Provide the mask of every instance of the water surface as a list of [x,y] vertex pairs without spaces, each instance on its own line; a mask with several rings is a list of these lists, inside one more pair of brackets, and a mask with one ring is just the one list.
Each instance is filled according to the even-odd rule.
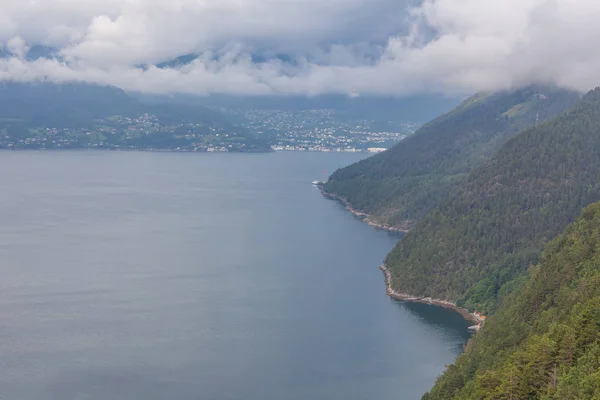
[[438,374],[457,356],[467,337],[466,324],[455,312],[424,305],[395,303],[384,295],[383,276],[377,267],[399,237],[365,226],[335,202],[324,199],[310,182],[324,173],[358,160],[362,155],[309,153],[233,154],[121,153],[116,152],[0,152],[0,357],[0,398],[4,400],[91,399],[131,400],[178,399],[283,399],[416,399],[431,386]]

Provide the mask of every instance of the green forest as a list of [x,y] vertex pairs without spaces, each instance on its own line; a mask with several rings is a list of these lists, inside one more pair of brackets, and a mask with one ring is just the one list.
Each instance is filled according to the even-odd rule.
[[547,87],[531,86],[523,89],[494,93],[480,93],[466,100],[455,109],[425,125],[412,136],[385,152],[336,171],[324,186],[325,191],[347,200],[353,208],[371,215],[377,223],[409,229],[429,211],[454,192],[467,177],[470,172],[487,160],[511,137],[522,129],[535,125],[537,121],[546,121],[568,109],[580,99],[577,93]]
[[[351,205],[368,212],[394,209],[396,222],[411,218],[416,222],[386,258],[385,263],[391,275],[391,285],[397,292],[451,301],[469,310],[481,312],[489,316],[454,365],[450,365],[423,400],[481,400],[522,399],[561,400],[600,399],[600,89],[595,89],[567,108],[572,98],[564,92],[544,121],[531,122],[524,116],[520,124],[510,125],[504,117],[485,107],[491,95],[473,98],[454,111],[427,125],[411,139],[382,154],[336,172],[324,189],[347,199]],[[535,99],[532,108],[541,107],[541,98],[531,90],[525,97]],[[473,133],[486,131],[487,139],[474,139]],[[508,133],[518,126],[527,126],[523,131]],[[471,103],[482,103],[471,114]],[[447,129],[457,123],[461,128]]]
[[403,238],[387,257],[385,263],[391,271],[393,284],[397,290],[420,296],[427,296],[454,301],[460,306],[486,313],[493,312],[499,299],[518,285],[528,266],[536,263],[545,243],[553,238],[578,216],[585,206],[600,199],[600,89],[591,92],[572,110],[553,120],[529,129],[510,139],[490,161],[473,171],[454,196],[445,200],[418,223],[416,227]]
[[481,400],[504,399],[585,400],[600,399],[600,203],[595,203],[584,210],[580,218],[561,235],[548,244],[538,265],[530,269],[526,282],[513,293],[505,298],[497,312],[491,316],[454,365],[450,366],[431,391],[422,400],[459,400],[476,399]]

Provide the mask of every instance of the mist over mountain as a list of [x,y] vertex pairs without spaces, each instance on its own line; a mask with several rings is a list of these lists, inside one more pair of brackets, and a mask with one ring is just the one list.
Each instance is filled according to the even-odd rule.
[[484,90],[512,89],[530,84],[553,84],[584,93],[597,83],[600,60],[594,41],[588,39],[600,35],[597,18],[600,13],[600,3],[588,0],[423,0],[333,0],[326,3],[317,0],[297,1],[253,0],[242,2],[232,0],[206,1],[181,0],[177,2],[120,0],[69,2],[49,0],[42,2],[4,2],[0,42],[4,58],[0,59],[0,80],[30,81],[45,78],[56,82],[75,81],[112,85],[130,91],[149,93],[225,94],[250,96],[261,95],[317,95],[321,94],[399,96],[438,93],[460,97]]

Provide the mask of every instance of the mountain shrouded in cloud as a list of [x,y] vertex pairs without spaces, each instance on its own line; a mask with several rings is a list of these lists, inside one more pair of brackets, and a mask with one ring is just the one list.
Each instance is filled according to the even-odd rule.
[[461,94],[482,90],[493,90],[533,83],[554,83],[566,88],[584,91],[598,84],[600,72],[600,54],[596,50],[595,38],[600,37],[600,3],[595,0],[338,0],[173,0],[80,0],[76,2],[61,0],[0,0],[0,80],[29,81],[33,80],[80,81],[114,85],[127,90],[155,93],[295,94],[404,95],[427,92]]

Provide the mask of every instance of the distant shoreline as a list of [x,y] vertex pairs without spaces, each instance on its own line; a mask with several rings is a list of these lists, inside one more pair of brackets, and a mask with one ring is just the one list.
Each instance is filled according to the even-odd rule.
[[340,196],[327,192],[319,184],[319,188],[321,192],[325,197],[341,202],[350,213],[359,218],[368,225],[373,227],[391,232],[400,233],[408,233],[411,229],[394,226],[385,224],[381,224],[373,221],[373,216],[355,209],[354,209],[346,199]]
[[163,152],[186,153],[243,153],[254,153],[258,154],[279,153],[317,153],[346,154],[376,154],[365,150],[351,152],[349,151],[343,151],[331,150],[327,151],[319,150],[280,150],[266,149],[262,150],[224,151],[215,151],[184,149],[171,149],[151,148],[147,149],[143,148],[121,148],[99,147],[0,147],[0,151],[86,151],[110,151],[133,152]]
[[200,150],[202,151],[179,149],[155,149],[121,148],[89,148],[85,147],[81,148],[75,147],[49,147],[44,148],[40,147],[25,148],[21,147],[15,148],[0,147],[0,151],[11,152],[34,151],[45,152],[49,151],[66,152],[70,151],[77,152],[138,152],[161,153],[184,153],[207,154],[269,154],[275,152],[271,150],[249,151],[208,151]]
[[476,330],[478,330],[484,320],[480,314],[469,312],[467,309],[459,307],[456,304],[446,300],[435,299],[428,297],[420,297],[396,291],[393,287],[392,283],[391,274],[387,266],[381,264],[380,269],[384,273],[386,288],[386,294],[391,298],[395,300],[402,301],[428,304],[442,307],[456,311],[466,320],[473,323],[477,326]]

